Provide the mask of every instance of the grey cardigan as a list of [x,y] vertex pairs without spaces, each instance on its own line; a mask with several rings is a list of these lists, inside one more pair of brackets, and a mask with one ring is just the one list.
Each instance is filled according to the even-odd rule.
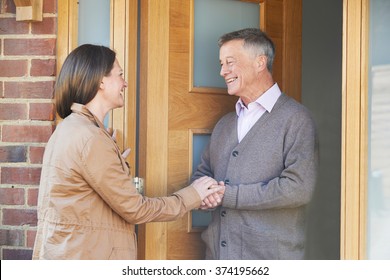
[[212,221],[202,235],[202,239],[206,244],[206,259],[304,259],[305,207],[310,200],[315,186],[318,163],[318,142],[314,121],[305,107],[286,95],[282,94],[277,101],[271,113],[266,112],[255,124],[242,141],[238,144],[237,131],[237,115],[233,112],[226,115],[217,123],[213,131],[209,145],[202,154],[201,162],[193,176],[192,180],[205,175],[213,177],[219,181],[225,181],[226,189],[222,205],[215,209],[212,213]]

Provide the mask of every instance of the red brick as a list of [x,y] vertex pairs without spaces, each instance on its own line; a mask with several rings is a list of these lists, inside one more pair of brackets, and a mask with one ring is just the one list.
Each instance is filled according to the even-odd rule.
[[55,55],[55,51],[56,39],[48,38],[50,39],[4,39],[4,55]]
[[3,260],[31,260],[32,258],[32,256],[33,250],[23,249],[3,249]]
[[0,18],[1,22],[0,35],[9,34],[13,34],[11,35],[18,34],[28,34],[29,32],[29,24],[25,22],[18,22],[14,19],[16,18]]
[[43,2],[43,12],[46,13],[56,13],[57,11],[57,0],[46,0],[44,1]]
[[34,22],[32,25],[32,34],[56,34],[56,27],[57,19],[53,17],[49,17],[51,18],[43,18],[42,22]]
[[53,126],[51,125],[35,126],[37,125],[4,125],[2,132],[2,138],[3,142],[23,142],[42,143],[46,143],[50,137],[53,131]]
[[36,226],[37,224],[37,211],[32,209],[4,209],[2,210],[3,216],[3,225],[18,226],[28,225],[32,226]]
[[24,231],[20,230],[9,230],[1,229],[0,232],[0,245],[2,246],[6,245],[11,246],[24,246]]
[[24,197],[24,193],[25,193],[23,188],[0,188],[0,205],[23,205],[25,201]]
[[21,98],[44,99],[52,99],[54,95],[54,81],[50,81],[46,82],[5,82],[4,85],[5,90],[4,91],[4,98]]
[[15,14],[16,10],[15,4],[14,4],[13,0],[5,0],[4,6],[5,5],[4,9],[6,13],[11,13]]
[[0,146],[0,162],[27,162],[27,147],[23,146]]
[[28,190],[28,194],[27,203],[29,206],[37,206],[38,192],[38,188],[32,188]]
[[2,167],[1,170],[1,183],[4,184],[12,184],[33,185],[38,185],[40,180],[41,168],[31,167]]
[[20,77],[27,76],[27,60],[0,60],[0,77]]
[[45,59],[47,60],[41,59],[34,59],[31,62],[30,76],[55,76],[56,74],[56,60],[54,59]]
[[26,120],[27,118],[27,108],[26,104],[8,103],[0,103],[0,120]]
[[29,118],[32,120],[44,120],[53,121],[55,116],[55,112],[54,105],[53,103],[31,103],[30,106],[30,113]]
[[37,164],[41,164],[43,159],[43,156],[45,148],[43,147],[37,147],[31,146],[29,149],[29,153],[30,163]]
[[36,230],[27,230],[26,234],[27,236],[26,247],[31,248],[33,248],[36,236]]

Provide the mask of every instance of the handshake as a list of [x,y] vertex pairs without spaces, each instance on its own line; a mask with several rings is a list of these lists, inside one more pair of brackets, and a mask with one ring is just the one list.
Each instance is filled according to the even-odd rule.
[[202,202],[199,209],[205,210],[209,209],[214,208],[222,204],[223,197],[225,192],[225,185],[223,181],[218,182],[214,179],[210,177],[205,176],[196,180],[191,184],[195,189],[198,193],[201,198]]

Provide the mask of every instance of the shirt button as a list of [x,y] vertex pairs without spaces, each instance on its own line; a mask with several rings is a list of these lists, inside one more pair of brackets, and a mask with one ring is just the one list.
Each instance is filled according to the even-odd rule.
[[237,157],[239,153],[238,151],[233,151],[232,155],[235,157]]
[[221,213],[221,216],[224,217],[225,217],[227,213],[226,212],[224,209]]
[[229,179],[225,179],[224,183],[225,185],[229,185],[230,181]]
[[227,246],[227,242],[225,241],[221,241],[221,245],[222,247],[226,247]]

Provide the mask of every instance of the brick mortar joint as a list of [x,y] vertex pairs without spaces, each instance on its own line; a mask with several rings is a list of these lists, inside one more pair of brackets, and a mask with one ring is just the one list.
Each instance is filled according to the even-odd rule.
[[[14,18],[16,22],[16,14],[14,13],[0,13],[0,19],[3,18],[12,18],[10,19]],[[45,18],[57,18],[58,16],[58,14],[56,13],[42,13],[42,17]],[[39,23],[38,21],[37,23]]]
[[0,229],[5,230],[34,230],[38,227],[36,226],[27,226],[23,225],[19,226],[11,225],[5,225],[1,224],[0,227]]
[[[18,147],[22,146],[24,147],[41,148],[45,148],[45,147],[47,143],[37,143],[25,142],[21,143],[9,142],[1,142],[0,144],[0,148],[3,147]],[[2,164],[4,163],[0,163],[0,165]]]
[[[31,206],[27,204],[27,200],[26,203],[22,205],[8,205],[2,204],[0,208],[2,210],[6,209],[11,210],[32,210],[37,211],[37,206]],[[27,225],[18,225],[21,226],[29,226]],[[4,213],[3,214],[4,216]]]
[[2,126],[8,126],[6,125],[17,126],[27,126],[25,125],[32,126],[44,126],[55,125],[55,120],[51,121],[47,120],[2,120]]
[[[5,163],[0,163],[0,167],[3,167],[20,168],[18,167],[23,168],[27,167],[32,168],[41,168],[43,164],[39,163],[21,162],[3,162]],[[12,184],[13,186],[15,185],[13,184]]]
[[27,55],[2,55],[0,56],[3,61],[6,60],[12,61],[17,60],[30,60],[30,61],[35,59],[36,60],[50,60],[48,59],[55,60],[57,56],[53,55],[31,55],[25,54]]
[[44,99],[40,99],[34,98],[30,99],[26,98],[0,98],[0,104],[41,104],[55,104],[55,103],[54,99],[48,99],[50,98]]
[[23,77],[23,79],[20,79],[20,77],[14,77],[10,78],[0,77],[0,82],[51,82],[56,80],[56,77],[43,76],[41,77]]
[[38,189],[39,187],[39,185],[30,185],[14,184],[0,184],[0,189],[7,189],[9,188],[14,189],[14,188],[30,190],[31,189]]

